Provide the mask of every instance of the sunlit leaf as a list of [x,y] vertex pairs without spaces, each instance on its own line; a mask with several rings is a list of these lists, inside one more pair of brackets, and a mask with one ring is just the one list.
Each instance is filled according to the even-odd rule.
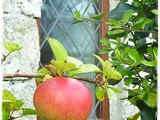
[[82,66],[83,62],[73,57],[69,56],[68,57],[67,63],[72,63],[77,66],[75,67],[78,68],[81,64]]
[[56,60],[59,60],[65,62],[63,61],[68,60],[68,54],[66,50],[62,44],[57,40],[53,38],[47,38],[48,41],[55,56]]
[[5,90],[3,90],[2,101],[2,102],[5,101],[16,102],[17,98],[9,91]]
[[[40,75],[51,74],[51,73],[48,69],[44,68],[42,68],[36,73]],[[35,79],[39,82],[43,82],[43,78],[37,78]]]
[[13,53],[12,52],[21,50],[22,48],[19,44],[12,42],[3,42],[3,46],[9,53]]
[[119,22],[115,19],[109,19],[108,22],[112,25],[117,26],[121,26]]
[[107,86],[115,92],[119,93],[123,93],[123,91],[114,86],[110,85]]
[[95,92],[96,96],[99,101],[103,101],[105,97],[106,93],[105,89],[101,88],[103,87],[97,86]]
[[79,11],[75,11],[74,14],[75,17],[77,18],[81,18],[81,15]]
[[75,68],[77,66],[75,64],[71,63],[65,63],[61,61],[57,61],[51,60],[51,62],[62,74],[62,72],[66,72],[71,70]]
[[83,64],[79,66],[80,67],[69,72],[69,76],[75,76],[79,74],[88,73],[92,72],[97,73],[101,72],[101,70],[96,66],[92,64]]

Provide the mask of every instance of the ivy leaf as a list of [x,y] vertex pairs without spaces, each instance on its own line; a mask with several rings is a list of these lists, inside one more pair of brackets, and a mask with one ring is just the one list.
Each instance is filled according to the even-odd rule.
[[69,71],[75,68],[77,66],[75,64],[71,63],[65,63],[61,61],[57,61],[51,60],[52,65],[54,65],[61,73]]
[[[42,68],[36,73],[40,75],[47,74],[51,74],[51,73],[48,69],[44,68]],[[37,78],[35,79],[39,82],[43,82],[43,78]]]
[[101,88],[103,87],[97,86],[95,91],[97,99],[100,101],[103,101],[105,98],[106,93],[105,89]]
[[69,56],[68,57],[67,63],[72,63],[77,66],[75,67],[78,68],[81,64],[82,66],[83,62],[73,57]]
[[80,68],[75,69],[70,71],[69,74],[70,77],[75,76],[79,74],[87,73],[92,72],[97,73],[102,71],[96,66],[92,64],[83,64],[78,67]]
[[9,53],[13,53],[12,52],[21,50],[22,48],[19,44],[12,42],[3,42],[3,46]]
[[55,56],[56,60],[59,60],[65,62],[63,61],[68,60],[68,54],[66,50],[62,44],[57,40],[53,38],[47,38],[48,41]]
[[146,93],[143,99],[143,100],[148,106],[152,108],[156,108],[157,104],[157,94],[155,93],[150,92]]
[[129,20],[132,16],[133,12],[133,10],[129,10],[125,11],[125,12],[121,21],[122,23],[123,26],[125,23],[129,21]]
[[34,109],[28,108],[24,108],[22,109],[23,111],[22,116],[31,115],[38,115],[38,112]]
[[108,98],[111,99],[117,99],[117,97],[115,91],[114,91],[110,88],[108,89],[107,90]]

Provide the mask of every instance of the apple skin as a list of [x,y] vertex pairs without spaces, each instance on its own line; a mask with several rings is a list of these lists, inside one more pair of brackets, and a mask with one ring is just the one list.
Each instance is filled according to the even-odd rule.
[[41,118],[45,120],[87,120],[88,117],[90,113],[92,106],[92,95],[89,89],[85,84],[78,80],[72,78],[56,77],[51,79],[50,79],[40,84],[37,88],[34,94],[33,100],[35,108],[36,108]]

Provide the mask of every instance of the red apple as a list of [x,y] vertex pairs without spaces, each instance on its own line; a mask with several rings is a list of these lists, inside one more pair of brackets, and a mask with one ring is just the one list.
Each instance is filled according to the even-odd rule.
[[87,120],[88,117],[92,107],[92,95],[88,87],[83,83],[77,80],[72,78],[56,77],[54,78],[53,78],[44,82],[38,86],[34,94],[34,98],[33,99],[34,105],[38,112],[42,119],[43,118],[45,120]]

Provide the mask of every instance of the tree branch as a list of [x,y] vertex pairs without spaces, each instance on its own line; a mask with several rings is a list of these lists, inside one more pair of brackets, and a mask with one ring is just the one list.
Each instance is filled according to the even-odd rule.
[[[12,74],[4,74],[3,77],[4,79],[9,78],[21,77],[30,78],[44,78],[45,76],[45,75],[31,74],[22,74],[18,73],[14,73]],[[97,82],[97,81],[92,79],[86,78],[80,78],[72,77],[78,80],[87,82],[91,84],[96,84]],[[13,81],[11,80],[2,80],[5,81]],[[25,80],[20,80],[23,81],[27,81]],[[65,77],[67,77],[66,75]]]
[[41,78],[45,77],[45,75],[31,74],[24,74],[15,73],[11,74],[5,74],[4,73],[3,78],[9,78],[20,77],[33,78]]

